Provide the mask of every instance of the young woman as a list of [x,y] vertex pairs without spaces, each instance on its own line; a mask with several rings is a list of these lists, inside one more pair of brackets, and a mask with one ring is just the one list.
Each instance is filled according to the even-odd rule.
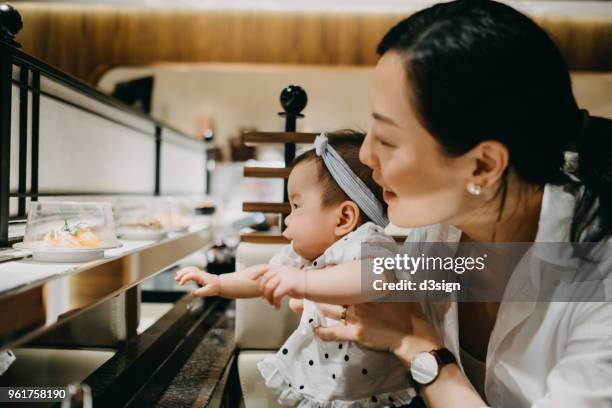
[[[533,21],[505,4],[482,0],[462,0],[439,4],[419,12],[397,24],[381,41],[373,86],[373,125],[361,149],[361,160],[373,169],[373,178],[383,187],[390,220],[396,225],[415,228],[411,240],[420,241],[501,242],[606,242],[612,234],[612,123],[606,119],[591,116],[576,106],[568,70],[556,45]],[[409,368],[431,350],[448,349],[420,388],[419,393],[429,407],[479,407],[487,404],[498,407],[612,407],[612,304],[607,302],[538,303],[534,302],[448,303],[443,304],[381,303],[326,307],[322,313],[347,324],[317,330],[323,340],[352,340],[377,349],[392,351]],[[296,295],[282,283],[282,271],[270,269],[261,279],[265,296],[278,303],[277,287],[283,287],[282,295]],[[572,175],[564,168],[566,151],[575,148],[578,153],[577,169]],[[360,265],[356,262],[310,273],[348,273]],[[537,291],[528,279],[523,282],[525,290]]]

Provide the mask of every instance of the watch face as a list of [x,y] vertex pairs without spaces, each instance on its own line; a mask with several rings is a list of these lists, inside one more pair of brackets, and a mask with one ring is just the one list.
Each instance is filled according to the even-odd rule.
[[436,378],[438,374],[438,363],[435,357],[430,352],[421,352],[416,354],[412,360],[411,366],[410,370],[413,378],[418,384],[428,384]]

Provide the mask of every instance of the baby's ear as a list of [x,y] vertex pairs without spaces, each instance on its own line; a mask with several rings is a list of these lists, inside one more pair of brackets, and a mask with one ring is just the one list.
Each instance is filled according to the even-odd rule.
[[359,222],[360,216],[360,210],[358,206],[352,201],[347,200],[341,203],[338,208],[338,215],[336,227],[334,232],[336,236],[340,237],[345,235],[351,232],[357,228]]

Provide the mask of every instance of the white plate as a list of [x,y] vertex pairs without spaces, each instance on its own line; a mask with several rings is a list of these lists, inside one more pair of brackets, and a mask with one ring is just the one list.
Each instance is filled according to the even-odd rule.
[[190,226],[175,226],[177,227],[173,227],[169,228],[169,231],[175,233],[185,232],[188,231],[189,227]]
[[119,229],[118,234],[121,239],[130,240],[157,240],[165,238],[168,234],[164,231],[155,230],[137,229]]
[[17,243],[12,246],[17,249],[32,250],[32,259],[41,262],[68,263],[80,263],[104,258],[104,249],[117,248],[122,245],[97,248],[42,248],[34,246],[30,246],[23,243]]
[[172,227],[168,228],[168,231],[173,232],[185,232],[189,230],[189,226],[187,225],[182,225],[184,226]]

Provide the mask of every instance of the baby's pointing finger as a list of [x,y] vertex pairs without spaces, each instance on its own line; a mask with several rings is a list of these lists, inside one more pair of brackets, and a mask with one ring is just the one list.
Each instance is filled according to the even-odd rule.
[[192,280],[192,275],[194,275],[194,273],[193,272],[190,272],[183,274],[180,278],[178,282],[179,285],[184,285],[187,281]]
[[187,267],[180,270],[176,273],[175,280],[178,281],[187,273],[192,272],[195,270],[197,270],[197,268],[193,267]]
[[206,284],[206,280],[201,276],[199,271],[197,272],[190,272],[184,275],[179,282],[179,285],[184,285],[187,281],[192,280],[198,283],[203,285]]

